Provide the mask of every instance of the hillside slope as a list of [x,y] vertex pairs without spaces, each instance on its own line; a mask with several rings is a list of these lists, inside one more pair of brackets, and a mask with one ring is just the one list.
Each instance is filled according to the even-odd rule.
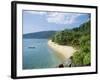
[[47,38],[51,37],[56,31],[43,31],[39,32],[31,33],[25,34],[24,33],[23,38],[37,38],[35,39]]
[[74,28],[70,30],[65,29],[65,30],[59,32],[55,32],[57,33],[52,37],[52,41],[60,45],[69,45],[75,47],[78,51],[74,53],[75,54],[71,57],[72,61],[72,66],[87,66],[91,65],[91,61],[90,63],[91,59],[90,46],[90,41],[91,43],[90,38],[90,31],[91,33],[90,29],[91,31],[90,27],[91,29],[90,21],[84,23],[83,24],[76,28]]

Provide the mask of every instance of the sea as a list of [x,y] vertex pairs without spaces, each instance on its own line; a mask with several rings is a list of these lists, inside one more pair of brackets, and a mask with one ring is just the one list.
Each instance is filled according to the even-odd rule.
[[59,67],[57,66],[63,62],[63,61],[59,55],[53,50],[49,47],[48,43],[48,39],[23,39],[23,50],[22,57],[22,61],[23,65],[22,63],[23,69],[34,69],[49,68],[54,68]]

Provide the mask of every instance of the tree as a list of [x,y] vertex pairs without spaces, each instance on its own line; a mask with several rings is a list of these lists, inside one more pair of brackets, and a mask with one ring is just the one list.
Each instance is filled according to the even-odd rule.
[[90,53],[88,53],[84,56],[83,63],[85,65],[90,65],[91,61],[91,58]]
[[72,60],[75,66],[82,66],[83,62],[83,57],[82,53],[81,53],[77,51],[77,52],[74,53]]

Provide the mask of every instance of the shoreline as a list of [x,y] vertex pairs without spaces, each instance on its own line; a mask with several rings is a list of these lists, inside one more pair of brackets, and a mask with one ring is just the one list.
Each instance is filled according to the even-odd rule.
[[69,46],[59,45],[55,43],[50,40],[48,40],[48,44],[50,48],[51,48],[60,55],[64,57],[65,59],[65,60],[70,58],[73,54],[73,53],[77,51],[71,46]]

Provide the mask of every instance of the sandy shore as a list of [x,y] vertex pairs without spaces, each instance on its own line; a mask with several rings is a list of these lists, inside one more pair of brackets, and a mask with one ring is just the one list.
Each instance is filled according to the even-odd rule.
[[53,50],[57,52],[61,55],[66,59],[70,58],[76,50],[71,46],[65,46],[59,45],[55,43],[50,40],[49,39],[48,44]]

